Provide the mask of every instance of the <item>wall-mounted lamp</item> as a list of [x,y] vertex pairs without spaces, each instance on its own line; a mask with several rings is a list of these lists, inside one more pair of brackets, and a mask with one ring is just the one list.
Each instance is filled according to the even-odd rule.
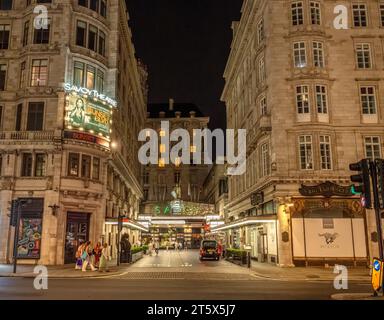
[[54,204],[55,205],[51,205],[48,207],[52,209],[52,214],[54,217],[55,215],[56,217],[57,211],[60,207],[58,205]]

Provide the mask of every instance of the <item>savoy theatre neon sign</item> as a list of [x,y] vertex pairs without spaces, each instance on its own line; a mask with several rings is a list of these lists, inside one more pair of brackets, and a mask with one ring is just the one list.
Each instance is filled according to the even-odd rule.
[[64,83],[64,88],[66,92],[71,92],[79,94],[87,95],[87,96],[95,98],[114,107],[117,107],[117,101],[105,95],[100,93],[96,90],[91,90],[83,87],[79,87],[68,83]]

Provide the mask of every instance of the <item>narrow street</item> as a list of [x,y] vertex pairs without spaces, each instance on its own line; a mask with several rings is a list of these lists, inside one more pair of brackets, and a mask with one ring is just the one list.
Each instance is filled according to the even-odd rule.
[[[106,299],[131,300],[129,299],[182,300],[193,299],[200,300],[211,299],[215,300],[224,299],[330,299],[331,295],[341,291],[333,289],[333,281],[318,281],[314,280],[302,281],[288,281],[263,278],[255,275],[247,269],[225,261],[199,261],[197,251],[160,251],[158,256],[146,257],[129,267],[118,276],[111,276],[107,274],[104,278],[85,279],[49,279],[48,290],[38,291],[33,288],[33,278],[0,278],[0,299],[88,299],[93,300]],[[370,283],[352,282],[344,293],[351,292],[370,292]]]

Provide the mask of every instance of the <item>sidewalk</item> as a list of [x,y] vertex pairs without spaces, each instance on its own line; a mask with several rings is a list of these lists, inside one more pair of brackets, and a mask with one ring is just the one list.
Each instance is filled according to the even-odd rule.
[[[91,271],[88,267],[87,272],[83,272],[80,270],[75,270],[74,264],[58,266],[47,266],[48,270],[48,278],[93,278],[109,276],[116,276],[121,274],[126,271],[130,264],[123,264],[117,268],[115,260],[110,262],[109,272],[105,272]],[[35,278],[37,274],[33,272],[36,265],[18,265],[16,274],[13,273],[13,265],[7,264],[0,264],[0,277],[14,277]]]
[[[333,267],[326,268],[324,267],[280,267],[265,263],[260,263],[252,261],[251,266],[251,271],[255,276],[273,280],[310,281],[333,281],[337,275],[337,273],[333,273],[334,269]],[[370,283],[371,279],[369,269],[365,267],[348,267],[348,279],[351,281],[361,281]]]

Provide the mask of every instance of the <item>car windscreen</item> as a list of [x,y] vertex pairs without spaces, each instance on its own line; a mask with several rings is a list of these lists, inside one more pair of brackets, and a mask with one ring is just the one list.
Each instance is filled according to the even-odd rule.
[[217,242],[215,241],[205,241],[202,243],[202,247],[205,248],[216,248],[217,244]]

